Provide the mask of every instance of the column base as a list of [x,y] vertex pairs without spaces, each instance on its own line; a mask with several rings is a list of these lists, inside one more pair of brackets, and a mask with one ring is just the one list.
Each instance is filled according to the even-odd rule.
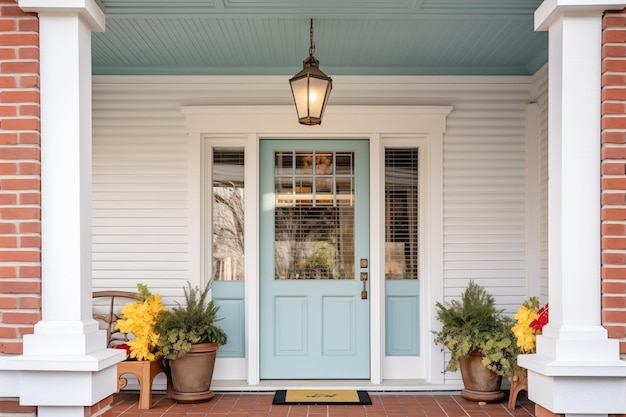
[[125,359],[125,352],[118,349],[102,349],[89,355],[81,356],[62,356],[58,355],[36,356],[19,355],[0,362],[0,372],[4,370],[9,371],[14,378],[14,385],[18,387],[16,393],[20,400],[20,405],[45,406],[68,406],[72,407],[91,406],[111,395],[117,391],[117,363]]
[[528,395],[529,399],[554,414],[584,414],[597,415],[620,414],[626,413],[626,398],[624,394],[626,390],[626,362],[618,360],[592,360],[588,358],[561,360],[539,355],[522,355],[518,357],[519,365],[528,369]]

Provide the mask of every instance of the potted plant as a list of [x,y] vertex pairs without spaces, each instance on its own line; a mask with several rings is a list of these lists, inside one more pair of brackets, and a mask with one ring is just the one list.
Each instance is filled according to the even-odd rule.
[[496,402],[504,398],[504,394],[500,389],[502,376],[512,376],[517,368],[517,356],[520,352],[511,329],[514,323],[513,319],[504,315],[502,310],[495,308],[495,299],[481,286],[471,281],[459,300],[453,300],[448,303],[436,303],[437,317],[442,324],[441,330],[435,332],[435,343],[445,346],[450,351],[450,358],[445,370],[454,371],[460,369],[465,388],[461,394],[464,398],[475,401]]
[[219,307],[212,300],[208,300],[208,294],[210,287],[210,283],[202,291],[198,286],[192,287],[189,283],[184,288],[185,305],[178,305],[160,315],[155,328],[159,335],[158,344],[166,363],[170,370],[172,390],[168,396],[180,402],[200,402],[210,400],[214,395],[210,388],[215,361],[216,353],[219,347],[227,342],[227,334],[215,323],[221,319],[217,317]]

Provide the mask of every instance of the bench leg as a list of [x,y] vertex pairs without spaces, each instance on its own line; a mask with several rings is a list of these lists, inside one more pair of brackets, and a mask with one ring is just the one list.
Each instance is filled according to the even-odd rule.
[[126,379],[120,377],[124,374],[129,373],[135,376],[138,380],[140,388],[139,409],[150,409],[152,405],[152,387],[154,378],[160,373],[165,373],[168,378],[167,388],[169,393],[170,387],[169,376],[161,360],[153,361],[125,361],[118,363],[118,391],[126,385]]
[[514,375],[512,378],[509,398],[508,405],[508,410],[515,410],[517,397],[520,391],[524,390],[528,391],[528,384],[527,377],[522,375]]
[[152,386],[151,367],[142,367],[140,374],[138,377],[140,388],[139,409],[150,409],[152,404]]

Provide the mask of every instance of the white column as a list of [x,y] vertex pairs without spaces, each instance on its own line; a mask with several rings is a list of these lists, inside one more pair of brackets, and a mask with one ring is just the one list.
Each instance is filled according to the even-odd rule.
[[38,13],[40,34],[41,147],[42,183],[42,320],[35,325],[34,334],[24,337],[24,354],[8,360],[9,367],[20,372],[18,394],[21,404],[39,406],[38,415],[42,417],[62,415],[66,417],[83,417],[85,406],[93,405],[116,391],[117,374],[115,365],[125,357],[123,352],[106,348],[106,336],[92,317],[91,297],[92,287],[91,194],[92,166],[91,32],[104,30],[105,15],[93,0],[19,0],[19,6],[26,11]]
[[601,325],[600,264],[600,131],[602,12],[608,9],[622,9],[625,3],[570,0],[545,0],[535,14],[536,30],[549,30],[549,294],[550,312],[549,323],[537,340],[537,355],[521,355],[518,362],[529,370],[529,398],[554,414],[605,415],[626,412],[626,363],[619,360],[619,341],[607,338],[607,333]]

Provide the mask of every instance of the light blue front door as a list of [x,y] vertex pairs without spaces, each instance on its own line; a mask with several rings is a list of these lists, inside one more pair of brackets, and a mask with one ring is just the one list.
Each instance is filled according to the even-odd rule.
[[260,338],[260,375],[262,379],[366,379],[370,377],[369,330],[369,275],[369,143],[363,140],[262,140],[260,151]]

